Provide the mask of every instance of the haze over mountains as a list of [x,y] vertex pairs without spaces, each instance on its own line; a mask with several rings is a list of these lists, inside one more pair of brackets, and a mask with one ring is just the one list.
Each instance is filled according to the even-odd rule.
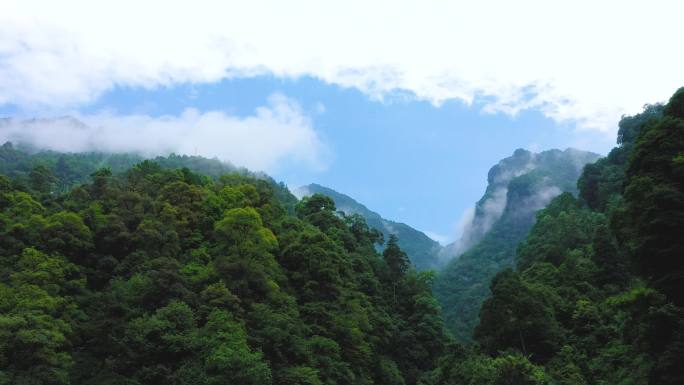
[[[565,191],[576,193],[576,182],[585,164],[595,161],[600,155],[593,153],[569,148],[564,151],[552,150],[536,153],[521,149],[516,150],[512,156],[504,159],[491,168],[488,177],[488,185],[484,195],[474,206],[464,225],[460,239],[446,246],[442,246],[422,232],[413,228],[409,224],[400,223],[387,219],[345,194],[317,184],[310,184],[296,189],[294,194],[300,197],[318,193],[329,196],[334,200],[338,209],[349,215],[360,214],[370,226],[382,232],[386,239],[392,234],[398,235],[399,244],[407,253],[413,264],[419,269],[440,269],[452,259],[456,258],[482,240],[506,213],[505,221],[514,216],[519,223],[522,235],[531,225],[536,211],[542,208],[554,197]],[[514,194],[509,197],[508,193],[510,184],[516,185],[524,182],[525,177],[535,181],[522,196]]]
[[172,153],[190,155],[201,155],[208,158],[215,158],[257,171],[272,171],[279,163],[290,162],[302,168],[318,169],[322,166],[324,147],[314,131],[311,120],[305,116],[296,102],[280,94],[271,95],[264,105],[258,107],[250,114],[238,115],[220,111],[200,111],[190,108],[186,109],[178,116],[166,116],[154,117],[143,114],[138,114],[122,117],[107,111],[90,114],[79,113],[55,118],[40,118],[32,119],[6,118],[0,120],[0,142],[29,143],[38,148],[64,152],[84,152],[95,151],[113,153],[138,153],[146,157],[163,156]]
[[538,178],[524,202],[515,202],[515,216],[527,218],[533,217],[534,212],[542,208],[554,197],[565,191],[576,192],[576,181],[585,164],[595,161],[600,155],[593,153],[569,148],[564,151],[556,150],[548,150],[537,154],[523,149],[517,149],[512,156],[504,159],[490,169],[487,177],[488,183],[485,193],[472,210],[466,216],[466,220],[460,239],[447,246],[445,252],[449,255],[458,256],[479,242],[501,218],[506,210],[512,210],[508,204],[511,198],[518,198],[517,196],[509,197],[508,193],[510,184],[513,180],[529,173],[531,178]]
[[315,184],[301,187],[297,195],[323,194],[332,197],[338,209],[348,214],[359,214],[365,218],[370,227],[380,230],[387,239],[390,233],[399,236],[399,244],[406,252],[417,269],[438,269],[435,285],[435,295],[442,305],[446,327],[459,339],[470,341],[473,329],[477,323],[480,306],[489,295],[489,282],[495,274],[504,269],[514,266],[515,249],[519,241],[525,237],[534,223],[537,211],[543,208],[554,198],[565,191],[577,195],[577,181],[585,165],[595,161],[601,156],[595,153],[569,148],[565,150],[551,150],[535,153],[519,148],[511,155],[492,167],[488,174],[488,186],[483,196],[476,204],[459,240],[446,246],[442,246],[408,225],[387,220],[350,197],[328,188]]
[[592,162],[599,158],[598,154],[573,149],[545,151],[537,154],[519,148],[512,156],[504,159],[490,169],[488,176],[489,185],[483,197],[476,204],[473,218],[460,241],[446,247],[446,252],[453,256],[438,276],[435,285],[435,294],[442,305],[447,328],[459,338],[469,339],[476,324],[481,303],[489,296],[489,282],[496,273],[514,265],[515,248],[519,241],[525,237],[534,223],[536,212],[544,207],[554,198],[564,192],[577,193],[577,181],[585,164]]
[[[384,218],[347,195],[317,184],[303,186],[294,192],[300,196],[320,193],[332,197],[339,209],[348,214],[360,214],[370,226],[381,231],[386,239],[392,234],[398,235],[400,246],[406,251],[415,267],[421,270],[443,268],[448,261],[459,256],[483,238],[501,217],[506,209],[508,184],[512,179],[532,171],[551,166],[545,165],[560,161],[574,166],[574,171],[597,155],[571,149],[561,152],[557,150],[536,154],[520,149],[511,157],[503,160],[491,169],[488,178],[489,184],[484,195],[471,210],[472,217],[466,222],[460,239],[445,247],[410,225]],[[0,119],[1,139],[12,140],[30,151],[38,151],[42,148],[79,151],[101,149],[102,138],[96,139],[90,127],[74,117],[65,116],[60,118],[20,120],[8,118]],[[576,172],[567,172],[571,167],[552,181],[540,187],[535,196],[528,199],[527,216],[542,207],[545,202],[562,191],[572,191]],[[84,181],[96,166],[110,166],[116,171],[124,169],[145,158],[146,151],[122,154],[102,152],[95,156],[101,161],[92,165],[88,172],[84,170],[77,176],[65,179],[69,183]],[[239,169],[229,163],[194,156],[198,168],[213,175]],[[162,165],[181,164],[167,160],[172,158],[156,157]],[[70,140],[50,141],[55,133]],[[44,155],[55,160],[60,152],[48,153]],[[7,160],[4,168],[16,170]]]
[[[110,152],[128,152],[132,159],[125,164],[130,165],[133,160],[148,157],[154,154],[167,154],[184,148],[178,146],[179,141],[170,133],[171,137],[157,144],[151,144],[147,137],[164,127],[122,127],[127,134],[114,140],[107,139],[116,136],[119,131],[113,126],[92,127],[72,116],[64,116],[59,118],[22,120],[13,118],[4,118],[0,120],[0,141],[9,141],[35,149],[48,149],[65,152],[99,151],[103,154]],[[334,198],[342,211],[355,212],[363,216],[371,226],[381,231],[387,238],[390,233],[398,234],[400,246],[406,250],[417,269],[440,269],[449,260],[458,256],[482,238],[501,215],[505,206],[506,196],[506,182],[515,175],[535,168],[535,161],[532,156],[530,159],[522,159],[518,169],[497,174],[497,180],[490,183],[484,196],[471,211],[472,219],[463,229],[463,234],[459,240],[445,247],[409,225],[386,219],[345,195],[319,185],[306,186],[312,193],[319,192]],[[542,193],[552,195],[556,192],[553,185]],[[138,136],[137,140],[131,140],[130,135]],[[231,169],[235,169],[233,165],[227,164]],[[221,142],[215,138],[213,142]]]

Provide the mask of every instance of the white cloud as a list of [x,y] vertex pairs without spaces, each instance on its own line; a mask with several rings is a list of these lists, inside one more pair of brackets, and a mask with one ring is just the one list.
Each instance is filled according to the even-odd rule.
[[427,231],[423,230],[422,232],[431,239],[437,242],[441,245],[444,246],[450,243],[452,241],[451,240],[449,236],[430,231]]
[[300,200],[306,197],[313,195],[308,186],[301,186],[297,187],[289,187],[290,192],[298,199]]
[[475,206],[471,206],[463,211],[456,225],[456,237],[462,237],[466,233],[471,225],[476,213]]
[[663,101],[684,83],[684,50],[678,49],[681,44],[681,17],[684,5],[676,1],[588,1],[556,2],[528,0],[514,1],[284,1],[216,2],[143,1],[123,0],[117,2],[6,0],[0,6],[0,103],[16,104],[23,108],[72,107],[95,100],[101,93],[116,86],[158,87],[186,82],[212,82],[227,77],[267,74],[284,77],[313,76],[328,82],[360,89],[375,98],[385,98],[395,90],[411,91],[418,98],[438,104],[450,99],[484,103],[484,111],[514,114],[525,108],[536,108],[557,121],[570,121],[581,127],[611,130],[621,114],[637,112],[645,102]]
[[40,148],[70,152],[92,151],[119,152],[135,152],[147,155],[163,155],[171,153],[194,154],[217,158],[257,171],[272,171],[284,162],[298,162],[318,170],[324,167],[325,149],[316,134],[309,119],[295,102],[281,95],[271,95],[268,105],[258,108],[253,115],[245,117],[232,116],[220,111],[199,112],[189,108],[178,116],[153,117],[145,115],[117,115],[104,112],[91,115],[75,115],[76,119],[67,118],[23,121],[15,119],[0,121],[0,143],[7,141],[32,144]]

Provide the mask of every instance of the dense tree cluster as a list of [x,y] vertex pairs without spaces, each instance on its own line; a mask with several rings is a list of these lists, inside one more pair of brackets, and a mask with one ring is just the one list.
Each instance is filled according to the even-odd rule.
[[0,176],[0,384],[413,384],[434,366],[444,347],[441,316],[430,290],[431,275],[411,269],[403,252],[391,238],[384,256],[377,253],[375,245],[384,240],[358,216],[346,216],[337,211],[331,199],[317,194],[298,203],[284,188],[270,180],[235,172],[213,178],[184,169],[162,167],[161,162],[143,161],[120,173],[107,168],[95,169],[88,183],[78,184],[83,177],[77,173],[65,180],[58,170],[90,168],[97,155],[65,155],[23,171],[20,166],[51,158],[41,155],[29,155],[5,145],[3,154],[20,155],[24,159],[3,167],[11,177]]
[[370,210],[362,204],[348,196],[326,187],[314,183],[302,187],[302,191],[310,194],[317,193],[331,197],[338,208],[349,214],[353,213],[361,215],[366,221],[369,227],[376,229],[381,232],[386,239],[393,235],[397,236],[397,242],[400,248],[405,251],[414,267],[418,270],[438,269],[442,266],[443,262],[440,256],[443,247],[437,242],[430,238],[422,232],[411,227],[406,224],[386,219],[381,216],[377,213]]

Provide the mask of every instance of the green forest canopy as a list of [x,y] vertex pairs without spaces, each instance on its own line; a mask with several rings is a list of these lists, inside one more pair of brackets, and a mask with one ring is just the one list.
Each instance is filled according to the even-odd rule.
[[[45,165],[37,165],[24,176],[0,177],[0,310],[0,383],[17,384],[227,384],[331,384],[414,383],[425,371],[432,369],[445,344],[438,307],[429,290],[430,275],[409,270],[401,258],[403,254],[392,239],[385,258],[373,246],[382,239],[357,216],[340,216],[331,200],[318,194],[299,203],[291,215],[286,208],[294,198],[272,181],[235,173],[212,178],[183,169],[163,168],[158,162],[144,161],[117,175],[105,167],[94,172],[89,183],[75,186],[63,194],[56,194],[63,182]],[[74,163],[88,169],[88,156]]]

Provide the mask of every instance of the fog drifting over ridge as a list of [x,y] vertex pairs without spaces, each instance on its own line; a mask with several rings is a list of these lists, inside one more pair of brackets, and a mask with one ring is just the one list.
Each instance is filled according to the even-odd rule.
[[593,153],[569,148],[564,151],[556,150],[551,150],[535,153],[520,149],[516,150],[512,156],[504,159],[490,169],[488,179],[488,186],[484,197],[473,206],[465,211],[459,219],[457,240],[446,246],[440,256],[445,261],[459,256],[483,239],[496,223],[504,214],[518,218],[533,218],[536,212],[546,206],[551,200],[564,192],[559,183],[569,181],[556,180],[548,174],[542,177],[534,189],[531,195],[516,200],[512,207],[509,201],[509,185],[514,179],[539,169],[548,167],[549,157],[563,158],[564,163],[569,163],[578,178],[587,163],[595,161],[600,155]]
[[[308,76],[345,87],[354,87],[377,99],[386,99],[398,90],[438,105],[450,99],[475,104],[484,112],[501,112],[514,115],[524,109],[536,109],[554,120],[580,127],[612,131],[621,114],[638,112],[645,101],[665,101],[673,88],[684,83],[684,50],[678,50],[680,16],[684,11],[680,3],[656,0],[648,3],[579,1],[563,4],[530,0],[473,2],[375,2],[349,1],[339,6],[307,1],[252,1],[237,5],[200,0],[186,5],[173,2],[49,2],[6,0],[0,7],[0,103],[30,108],[77,106],[91,102],[116,86],[153,88],[185,83],[211,83],[226,78],[271,75],[282,78]],[[644,55],[627,55],[643,46],[660,55],[656,61]],[[626,85],[639,92],[624,92]]]
[[[489,180],[490,184],[487,193],[487,199],[477,203],[475,206],[466,210],[459,221],[458,230],[460,237],[451,244],[447,246],[447,257],[455,257],[461,254],[481,240],[484,236],[502,216],[508,202],[508,183],[514,178],[522,175],[536,168],[536,154],[531,153],[531,157],[527,163],[517,169],[507,170],[496,174]],[[502,160],[498,165],[502,165],[504,161]]]
[[193,109],[187,109],[178,116],[119,115],[103,112],[89,115],[77,114],[70,117],[24,120],[11,118],[0,121],[0,143],[7,141],[33,146],[37,148],[65,152],[133,152],[148,156],[164,155],[175,153],[215,158],[256,171],[272,172],[282,162],[295,162],[314,169],[324,169],[325,147],[318,137],[308,116],[304,114],[297,103],[282,95],[275,94],[270,97],[267,105],[257,108],[253,115],[243,117],[233,116],[221,111],[200,112]]

